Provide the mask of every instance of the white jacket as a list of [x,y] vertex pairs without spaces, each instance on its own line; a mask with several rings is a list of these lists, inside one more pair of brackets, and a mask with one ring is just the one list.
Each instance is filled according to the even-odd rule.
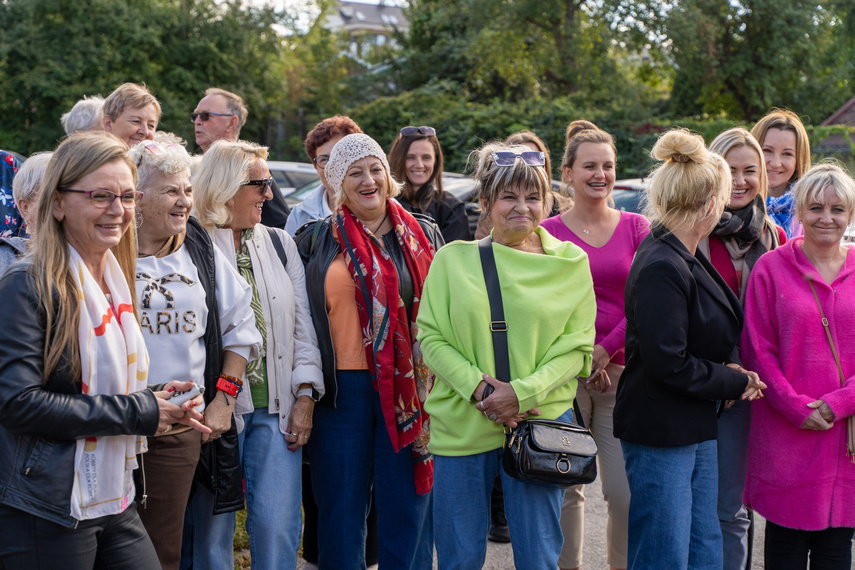
[[293,237],[297,230],[307,221],[318,219],[323,219],[332,214],[327,202],[326,189],[323,185],[319,185],[304,201],[292,208],[285,225],[285,231]]
[[[287,271],[282,265],[266,228],[259,223],[248,246],[249,253],[267,327],[267,380],[269,401],[268,412],[279,414],[280,431],[287,432],[290,411],[296,400],[296,393],[302,383],[309,383],[320,394],[325,393],[320,357],[306,293],[304,268],[293,239],[281,229],[274,229],[284,247],[287,258]],[[236,258],[232,229],[214,229],[211,233],[212,240],[236,268]],[[244,423],[240,415],[254,411],[248,386],[239,396],[235,408],[237,430],[242,431]]]

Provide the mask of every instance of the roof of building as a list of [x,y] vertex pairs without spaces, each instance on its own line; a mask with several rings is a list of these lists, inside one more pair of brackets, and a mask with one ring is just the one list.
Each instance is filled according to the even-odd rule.
[[836,125],[846,125],[855,126],[855,98],[854,96],[824,121],[822,123],[823,126]]
[[337,10],[328,18],[328,25],[333,29],[343,29],[351,33],[363,31],[377,33],[390,33],[396,29],[405,32],[409,27],[409,23],[405,16],[401,7],[389,5],[382,0],[377,4],[371,4],[349,1],[340,1]]

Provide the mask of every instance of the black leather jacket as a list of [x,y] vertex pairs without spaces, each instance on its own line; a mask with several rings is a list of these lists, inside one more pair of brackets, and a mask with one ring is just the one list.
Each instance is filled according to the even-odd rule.
[[[306,270],[306,287],[314,326],[321,356],[325,388],[325,394],[317,405],[336,408],[337,388],[335,357],[326,305],[325,280],[327,272],[336,255],[340,253],[340,246],[332,235],[331,216],[327,218],[306,223],[296,232],[295,241]],[[439,229],[433,219],[426,215],[414,213],[413,217],[418,221],[427,238],[437,250],[445,244]],[[316,224],[321,224],[316,230]]]
[[22,262],[11,267],[0,280],[0,309],[4,322],[0,329],[0,467],[0,503],[67,527],[76,527],[77,522],[70,514],[76,440],[87,437],[131,434],[154,435],[159,421],[159,410],[154,394],[148,389],[128,395],[104,396],[82,396],[80,377],[70,377],[70,348],[66,349],[58,366],[44,382],[42,377],[46,319],[37,296],[30,262]]

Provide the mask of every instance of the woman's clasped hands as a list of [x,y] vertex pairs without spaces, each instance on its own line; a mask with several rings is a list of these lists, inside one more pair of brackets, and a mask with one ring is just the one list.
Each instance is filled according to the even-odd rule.
[[[480,401],[476,402],[476,407],[489,420],[499,425],[504,425],[512,429],[517,427],[518,423],[530,416],[539,416],[540,412],[537,408],[533,408],[523,413],[519,413],[519,401],[510,383],[503,382],[491,377],[487,374],[483,374],[483,380],[476,388],[474,394]],[[486,390],[488,397],[483,397]],[[492,387],[492,392],[488,387]]]

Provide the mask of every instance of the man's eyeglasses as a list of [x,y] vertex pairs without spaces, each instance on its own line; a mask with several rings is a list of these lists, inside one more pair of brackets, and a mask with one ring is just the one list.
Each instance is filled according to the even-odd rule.
[[421,126],[417,127],[411,126],[407,126],[402,128],[400,132],[401,136],[413,136],[418,134],[426,136],[436,136],[436,131],[433,127],[427,126]]
[[191,122],[195,122],[197,118],[201,118],[202,122],[206,122],[213,116],[234,116],[233,114],[209,112],[205,111],[206,112],[194,112],[190,114]]
[[118,195],[112,192],[105,190],[90,190],[90,191],[71,189],[59,189],[60,192],[75,193],[85,194],[96,208],[105,209],[111,205],[115,199],[119,199],[123,207],[128,210],[134,209],[137,203],[141,200],[143,193],[138,191],[131,191]]
[[545,166],[545,156],[543,152],[535,151],[526,151],[518,154],[510,151],[491,152],[491,156],[496,166],[505,167],[513,166],[518,157],[530,166]]
[[260,192],[263,196],[266,193],[268,188],[270,188],[273,180],[270,178],[262,178],[264,179],[251,180],[243,184],[246,186],[260,186]]
[[329,161],[331,156],[327,155],[320,155],[313,159],[313,162],[318,166],[322,168],[324,168]]

